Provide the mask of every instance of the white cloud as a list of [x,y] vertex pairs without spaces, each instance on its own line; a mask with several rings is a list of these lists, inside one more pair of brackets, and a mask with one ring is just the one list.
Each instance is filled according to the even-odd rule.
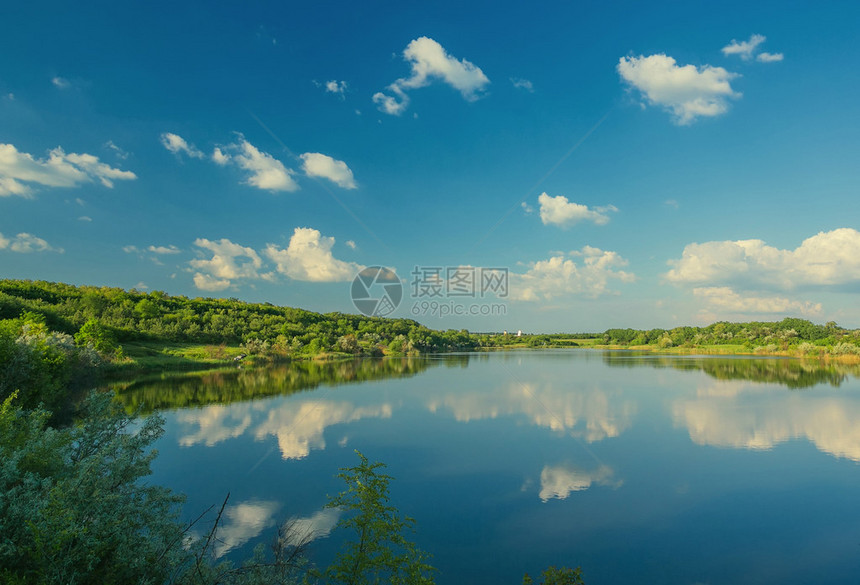
[[194,245],[212,253],[212,259],[196,259],[189,261],[189,265],[197,271],[193,278],[195,286],[201,290],[214,291],[223,290],[231,286],[233,281],[239,279],[269,279],[271,274],[261,274],[262,260],[254,249],[236,244],[225,238],[215,242],[204,238],[195,239]]
[[726,46],[721,49],[725,56],[736,55],[740,56],[742,60],[748,61],[754,58],[758,61],[764,63],[778,62],[783,60],[784,56],[782,53],[778,53],[758,52],[760,45],[765,42],[766,37],[759,34],[753,34],[748,41],[738,41],[734,39]]
[[510,80],[513,86],[518,89],[522,89],[530,93],[534,93],[534,88],[532,82],[526,79],[512,77]]
[[128,159],[129,153],[125,151],[114,143],[112,140],[108,140],[103,146],[113,152],[118,159],[124,160]]
[[603,465],[593,471],[587,471],[564,465],[558,466],[545,466],[540,475],[541,487],[539,497],[544,503],[553,498],[566,499],[572,491],[585,491],[594,484],[619,487],[621,482],[612,480],[614,473],[610,467]]
[[157,246],[151,245],[146,249],[150,252],[157,254],[177,254],[181,251],[175,245],[163,246]]
[[[269,154],[259,150],[240,135],[239,142],[230,146],[235,152],[231,160],[242,169],[250,173],[246,184],[265,190],[274,192],[281,191],[297,191],[299,187],[292,177],[293,171],[285,167],[283,163]],[[217,160],[213,154],[213,159]]]
[[213,546],[213,554],[217,558],[242,545],[261,534],[264,529],[275,525],[274,515],[280,507],[280,503],[273,501],[257,501],[252,500],[225,507],[223,523],[218,530],[218,536]]
[[[269,154],[261,151],[245,139],[242,135],[238,133],[238,140],[233,143],[214,148],[211,157],[212,161],[220,166],[225,166],[232,163],[247,173],[247,179],[244,183],[257,188],[274,192],[283,191],[297,191],[299,187],[292,177],[294,171],[285,167],[283,163]],[[164,133],[161,137],[162,144],[170,151],[176,154],[183,152],[192,157],[201,159],[206,158],[205,154],[176,134]]]
[[342,513],[340,509],[326,508],[308,517],[293,518],[285,523],[284,528],[286,543],[290,545],[298,545],[305,544],[318,538],[327,537],[330,533],[337,523]]
[[4,237],[0,232],[0,250],[8,249],[14,252],[20,253],[49,252],[65,253],[62,248],[55,248],[49,245],[46,240],[40,238],[28,233],[19,233],[11,240]]
[[765,63],[778,62],[782,61],[784,59],[784,55],[781,53],[773,53],[763,52],[756,56],[757,61]]
[[296,228],[287,249],[280,249],[273,244],[267,245],[264,254],[276,263],[278,272],[296,280],[318,282],[343,282],[351,280],[364,266],[351,262],[345,262],[334,258],[331,251],[336,239],[332,237],[324,237],[318,230],[310,228]]
[[344,162],[320,153],[305,153],[299,156],[303,162],[302,169],[308,177],[319,177],[328,179],[344,189],[353,189],[358,188],[352,172]]
[[726,46],[721,49],[723,54],[727,56],[732,55],[738,55],[744,60],[750,60],[760,44],[761,44],[766,40],[765,36],[758,34],[753,34],[748,41],[738,41],[734,39]]
[[569,226],[583,220],[590,221],[598,225],[604,225],[609,222],[609,217],[605,212],[618,210],[612,205],[604,207],[589,209],[587,206],[571,202],[564,196],[553,197],[544,192],[537,198],[540,205],[540,216],[544,225],[552,224],[562,226]]
[[347,90],[348,86],[347,82],[345,81],[329,80],[324,85],[326,92],[335,94],[339,95],[343,98]]
[[727,112],[729,98],[739,98],[741,94],[732,90],[729,82],[738,75],[721,68],[708,65],[698,68],[694,65],[678,66],[675,59],[664,54],[656,54],[651,56],[622,57],[617,66],[617,71],[625,82],[640,91],[649,104],[661,106],[672,113],[677,124],[684,125],[691,123],[698,117],[712,117]]
[[373,100],[381,111],[393,115],[399,115],[408,107],[409,99],[405,91],[427,86],[436,78],[458,90],[467,101],[479,100],[484,89],[490,82],[481,69],[465,59],[459,60],[449,55],[439,43],[427,37],[421,37],[410,42],[403,54],[404,59],[411,64],[412,72],[411,77],[398,79],[386,88],[395,95],[393,96],[378,92],[373,96]]
[[693,294],[698,298],[704,301],[709,310],[746,314],[795,314],[799,313],[806,316],[815,316],[820,314],[822,310],[822,304],[805,301],[799,301],[777,296],[766,296],[740,295],[728,287],[698,287],[693,289]]
[[860,426],[856,423],[860,415],[860,405],[854,392],[828,391],[822,386],[817,387],[815,392],[788,392],[770,385],[735,382],[735,392],[726,394],[726,382],[722,381],[718,392],[699,389],[696,398],[675,401],[671,409],[677,426],[687,428],[691,439],[697,444],[758,450],[769,450],[781,443],[794,439],[805,439],[821,451],[836,457],[860,462]]
[[840,228],[827,232],[821,232],[803,241],[799,247],[793,250],[785,250],[766,245],[763,240],[712,241],[701,244],[693,243],[686,246],[680,259],[668,261],[673,268],[664,276],[675,284],[706,286],[726,286],[741,285],[745,288],[778,289],[792,289],[810,286],[833,286],[860,283],[860,232],[852,228]]
[[215,146],[213,153],[211,157],[213,161],[220,166],[224,166],[230,162],[230,156],[219,148]]
[[58,147],[50,151],[48,159],[36,159],[30,154],[18,151],[13,144],[0,144],[0,197],[14,195],[31,196],[33,184],[49,187],[74,187],[97,180],[106,187],[113,188],[113,180],[133,180],[137,178],[133,172],[117,169],[99,161],[97,157],[89,154],[65,153],[62,148]]
[[609,289],[609,280],[616,280],[627,283],[635,281],[635,275],[619,269],[629,263],[614,251],[606,251],[586,245],[579,251],[571,252],[570,257],[581,259],[579,265],[574,259],[565,258],[564,254],[558,254],[546,260],[534,262],[525,274],[510,273],[511,299],[516,300],[531,301],[548,300],[554,297],[574,294],[593,298],[614,292]]
[[77,219],[80,221],[88,222],[92,222],[92,218],[88,216],[81,216]]
[[193,277],[193,282],[196,288],[200,290],[208,291],[212,292],[225,290],[231,286],[231,281],[227,279],[219,279],[203,273],[196,273]]
[[267,411],[267,418],[255,428],[254,432],[256,440],[261,440],[270,435],[276,436],[283,459],[300,459],[309,455],[312,449],[320,450],[326,448],[325,431],[329,427],[368,418],[391,418],[393,411],[392,405],[386,403],[376,406],[359,407],[352,403],[343,401],[317,400],[308,400],[297,403],[287,404],[280,408],[272,408]]
[[433,397],[427,406],[431,412],[436,413],[443,409],[449,409],[458,422],[493,419],[510,416],[525,417],[529,424],[548,429],[555,433],[581,438],[590,443],[619,436],[630,427],[637,408],[633,401],[622,399],[616,391],[608,392],[594,385],[585,384],[572,388],[561,385],[524,383],[511,383],[506,386],[477,387],[467,390],[460,390]]
[[59,76],[54,76],[51,81],[54,86],[60,89],[66,89],[71,87],[71,83],[66,79]]
[[205,157],[204,153],[199,150],[193,145],[188,143],[180,136],[173,133],[165,132],[160,135],[160,141],[165,148],[172,153],[179,155],[180,153],[184,153],[193,158],[202,159]]
[[353,250],[355,250],[357,246],[355,242],[351,240],[347,240],[345,243],[346,246]]

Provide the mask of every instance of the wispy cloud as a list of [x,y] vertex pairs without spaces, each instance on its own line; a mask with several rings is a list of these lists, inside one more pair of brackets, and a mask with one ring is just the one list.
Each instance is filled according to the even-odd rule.
[[521,78],[512,77],[510,80],[512,84],[515,88],[524,90],[532,94],[534,91],[533,83],[529,80]]
[[700,117],[714,117],[725,113],[728,109],[728,100],[741,97],[740,93],[733,90],[729,82],[738,76],[722,68],[706,65],[699,68],[693,65],[678,66],[675,59],[664,54],[622,57],[616,68],[623,81],[640,92],[648,105],[660,106],[672,113],[675,123],[682,125],[690,124]]
[[64,78],[59,76],[54,76],[51,81],[54,86],[60,89],[68,89],[72,85],[70,81]]
[[129,153],[125,151],[114,143],[112,140],[108,140],[103,146],[113,152],[116,157],[122,160],[127,160],[129,157]]
[[758,52],[760,45],[766,41],[766,36],[758,34],[754,34],[746,41],[738,41],[734,39],[727,45],[721,49],[722,53],[727,56],[738,55],[743,61],[748,61],[754,58],[760,62],[767,63],[783,61],[784,55],[781,53]]
[[490,81],[479,67],[464,59],[459,60],[452,56],[436,41],[427,37],[421,37],[410,42],[403,53],[403,58],[411,64],[412,73],[410,77],[398,79],[386,88],[391,94],[380,92],[374,94],[373,99],[380,111],[393,115],[401,115],[409,105],[408,91],[429,85],[436,78],[458,90],[467,101],[474,101],[479,99]]
[[165,132],[160,135],[160,140],[163,146],[169,151],[177,155],[183,153],[190,157],[200,159],[205,157],[204,153],[196,148],[193,144],[189,144],[185,139],[178,135],[170,132]]
[[138,177],[132,172],[120,170],[103,163],[95,156],[89,154],[65,153],[63,149],[58,147],[50,151],[47,159],[38,159],[28,153],[20,152],[13,144],[0,144],[0,197],[15,195],[27,197],[33,193],[33,185],[70,188],[98,180],[104,187],[113,188],[115,180],[133,180]]
[[598,225],[606,225],[610,220],[607,212],[617,212],[617,208],[612,205],[602,207],[590,208],[585,205],[571,202],[564,196],[550,196],[544,192],[538,198],[541,219],[544,225],[556,225],[564,227],[570,226],[582,221],[590,221]]
[[703,302],[708,311],[721,311],[736,314],[801,314],[807,316],[815,316],[822,313],[822,304],[799,300],[794,300],[780,296],[767,296],[752,294],[739,294],[729,287],[698,287],[693,289],[693,295]]

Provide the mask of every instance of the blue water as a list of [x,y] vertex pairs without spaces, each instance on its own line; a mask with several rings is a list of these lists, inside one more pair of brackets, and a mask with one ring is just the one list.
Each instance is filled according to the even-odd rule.
[[[822,368],[779,359],[663,357],[579,350],[511,352],[417,360],[410,376],[333,380],[299,385],[307,390],[279,395],[285,373],[272,377],[270,397],[249,400],[231,393],[232,402],[161,411],[167,422],[152,480],[187,494],[186,514],[190,519],[229,494],[217,554],[239,558],[260,542],[271,542],[280,524],[290,518],[315,536],[310,548],[311,560],[324,565],[336,550],[342,536],[332,529],[338,513],[323,508],[327,495],[339,492],[338,468],[356,465],[355,449],[386,465],[393,481],[391,502],[418,522],[413,540],[433,557],[438,584],[521,583],[523,573],[537,574],[548,565],[581,566],[588,585],[645,583],[698,584],[791,584],[860,583],[860,387],[855,369],[834,367]],[[215,381],[183,377],[183,388]],[[254,388],[266,388],[266,373],[256,373]],[[171,389],[162,380],[146,399]]]

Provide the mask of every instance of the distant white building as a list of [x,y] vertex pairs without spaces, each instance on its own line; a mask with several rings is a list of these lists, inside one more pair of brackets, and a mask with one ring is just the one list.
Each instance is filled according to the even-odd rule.
[[522,335],[522,331],[520,330],[518,330],[517,335],[517,337],[521,337]]

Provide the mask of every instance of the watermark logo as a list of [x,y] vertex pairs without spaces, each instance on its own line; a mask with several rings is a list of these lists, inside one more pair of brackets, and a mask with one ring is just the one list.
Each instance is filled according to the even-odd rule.
[[402,301],[403,289],[401,281],[393,271],[384,267],[375,266],[362,269],[354,278],[351,289],[351,299],[356,309],[364,315],[372,317],[385,317],[394,312]]
[[[488,298],[507,299],[509,292],[509,274],[507,268],[497,267],[450,266],[415,266],[411,273],[410,291],[413,302],[409,312],[414,316],[446,317],[451,316],[499,316],[507,314],[507,305],[501,302],[490,303]],[[382,317],[390,315],[400,304],[403,297],[403,287],[400,280],[393,271],[383,267],[376,266],[363,269],[353,280],[351,294],[354,306],[364,315]]]

